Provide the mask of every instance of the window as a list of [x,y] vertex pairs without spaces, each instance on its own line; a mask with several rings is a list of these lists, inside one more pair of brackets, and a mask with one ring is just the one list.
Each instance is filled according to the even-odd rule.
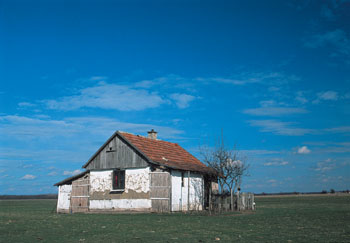
[[112,177],[113,183],[113,190],[120,190],[120,191],[125,189],[125,170],[114,170],[113,173],[113,179]]

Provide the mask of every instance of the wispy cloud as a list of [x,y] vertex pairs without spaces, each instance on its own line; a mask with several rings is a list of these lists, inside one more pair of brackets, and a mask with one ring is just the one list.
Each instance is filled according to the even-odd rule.
[[260,108],[245,109],[243,112],[243,113],[251,115],[260,116],[279,116],[296,114],[300,114],[307,113],[308,111],[302,108],[288,107],[258,107]]
[[19,179],[23,180],[32,180],[36,178],[36,176],[29,174],[27,174],[25,175]]
[[316,171],[321,172],[325,172],[333,170],[336,168],[336,164],[335,161],[329,158],[330,159],[328,159],[324,161],[318,162],[314,168],[312,168]]
[[288,75],[282,72],[256,72],[240,72],[230,77],[208,77],[210,78],[199,77],[194,80],[204,83],[210,83],[214,82],[219,83],[235,85],[240,86],[252,84],[261,84],[269,86],[277,87],[273,85],[281,85],[300,80],[300,78],[294,75]]
[[338,92],[329,90],[330,91],[321,92],[317,93],[317,98],[312,102],[315,104],[320,103],[320,101],[334,101],[338,100],[339,96],[338,97]]
[[109,78],[105,76],[93,76],[89,79],[92,81],[97,81],[106,80]]
[[281,151],[271,150],[241,150],[239,151],[243,153],[242,154],[250,156],[264,155],[279,154],[280,152]]
[[266,166],[285,166],[289,164],[289,163],[288,161],[280,160],[275,160],[277,161],[272,161],[264,163],[263,165]]
[[170,98],[175,101],[176,105],[181,109],[186,108],[188,107],[190,102],[197,98],[191,95],[185,94],[175,93],[170,95]]
[[350,142],[324,142],[316,145],[321,146],[314,152],[321,153],[350,153]]
[[296,123],[290,122],[284,122],[276,120],[251,120],[247,122],[252,126],[259,127],[260,127],[262,132],[270,132],[278,135],[297,136],[301,136],[306,134],[310,134],[316,132],[312,129],[300,128],[294,127],[292,126]]
[[82,172],[81,170],[77,169],[78,170],[71,171],[67,171],[67,170],[63,172],[63,175],[73,176],[78,174]]
[[305,104],[309,102],[309,101],[305,96],[305,92],[303,91],[297,91],[296,93],[295,100],[300,103],[303,104]]
[[340,0],[342,1],[334,0],[330,0],[328,1],[324,1],[322,7],[321,5],[321,9],[320,13],[322,17],[329,21],[336,21],[342,11],[340,11],[338,10],[348,7],[343,5],[348,3],[350,1],[346,0]]
[[306,39],[305,38],[304,46],[310,48],[315,48],[328,47],[332,48],[331,56],[349,56],[350,52],[350,41],[345,31],[341,29],[336,29],[336,30],[325,32],[327,33],[320,34],[316,34]]
[[173,138],[182,133],[182,131],[169,127],[145,123],[133,123],[123,122],[118,120],[105,117],[68,117],[61,120],[53,120],[27,117],[23,116],[0,116],[0,129],[2,136],[7,136],[21,140],[28,138],[33,139],[46,139],[54,137],[66,137],[71,138],[75,136],[79,136],[82,134],[98,134],[101,136],[107,136],[112,134],[116,130],[122,130],[140,134],[143,134],[151,128],[156,129],[161,137],[166,138]]
[[62,110],[73,110],[86,107],[87,108],[94,108],[111,109],[124,111],[141,110],[158,107],[167,102],[162,97],[155,92],[150,92],[144,89],[138,89],[123,85],[109,84],[103,82],[96,86],[80,89],[77,95],[68,96],[62,97],[56,100],[47,100],[43,101],[49,109]]
[[31,107],[37,106],[35,104],[28,102],[21,102],[17,104],[19,105],[18,106],[22,108]]
[[334,133],[350,133],[350,126],[342,126],[338,127],[329,128],[323,129],[327,132]]
[[63,120],[49,120],[22,116],[12,115],[5,116],[0,116],[1,132],[3,136],[5,135],[17,138],[22,139],[22,140],[29,137],[36,138],[46,138],[59,135],[68,135],[76,132],[76,128],[74,125]]
[[59,174],[55,171],[51,171],[53,172],[50,172],[46,175],[51,176],[55,176]]
[[248,123],[252,126],[256,127],[260,127],[262,132],[270,132],[274,134],[280,135],[295,136],[300,136],[308,134],[312,134],[317,135],[333,133],[343,133],[345,134],[350,133],[350,126],[346,126],[336,127],[330,128],[316,129],[303,128],[295,127],[296,123],[294,122],[287,122],[276,120],[249,120]]

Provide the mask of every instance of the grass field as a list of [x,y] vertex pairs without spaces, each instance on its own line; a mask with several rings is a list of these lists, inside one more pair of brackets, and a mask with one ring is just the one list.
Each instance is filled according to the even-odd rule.
[[239,213],[219,215],[193,214],[77,214],[58,214],[54,213],[56,200],[16,200],[10,201],[6,200],[0,201],[0,242],[128,242],[207,242],[219,240],[225,242],[350,242],[350,196],[314,196],[264,197],[256,198],[257,208],[256,212]]

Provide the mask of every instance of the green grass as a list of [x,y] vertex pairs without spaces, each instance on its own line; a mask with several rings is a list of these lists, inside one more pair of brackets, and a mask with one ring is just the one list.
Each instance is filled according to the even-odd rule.
[[308,196],[296,197],[270,197],[256,198],[257,208],[256,212],[215,215],[173,213],[175,214],[54,214],[56,200],[36,200],[0,201],[0,242],[128,242],[208,242],[218,240],[225,242],[350,242],[350,196]]

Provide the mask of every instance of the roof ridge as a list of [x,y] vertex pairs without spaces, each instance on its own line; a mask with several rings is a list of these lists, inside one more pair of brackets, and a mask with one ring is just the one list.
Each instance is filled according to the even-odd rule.
[[164,142],[177,145],[178,146],[180,145],[177,143],[172,142],[160,139],[157,138],[157,139],[148,138],[148,137],[141,135],[131,133],[127,132],[121,131],[118,130],[118,132],[126,134],[128,134],[142,138],[154,141]]

